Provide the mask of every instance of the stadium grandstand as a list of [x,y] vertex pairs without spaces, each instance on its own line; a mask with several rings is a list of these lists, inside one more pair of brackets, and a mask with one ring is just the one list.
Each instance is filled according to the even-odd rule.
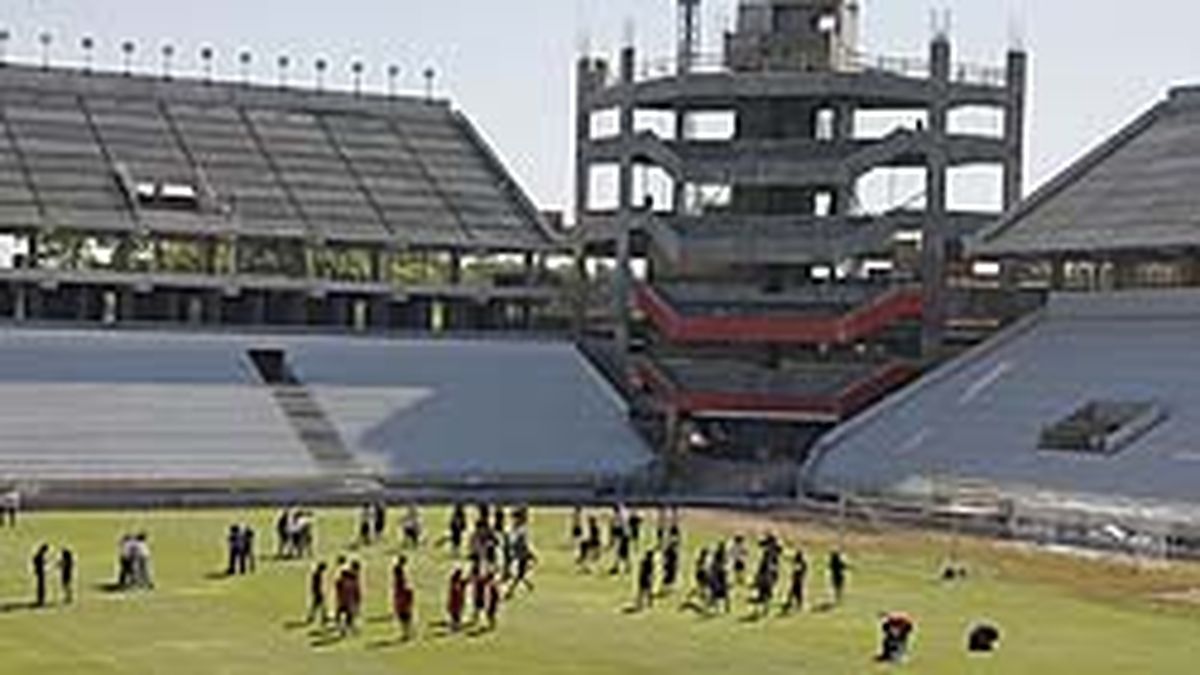
[[529,340],[427,340],[139,331],[113,331],[25,328],[0,334],[0,480],[47,490],[173,485],[181,489],[235,485],[334,485],[349,480],[371,480],[385,486],[549,486],[597,489],[609,482],[646,474],[654,458],[627,422],[621,400],[568,342]]
[[1200,175],[1195,171],[1200,153],[1200,90],[1182,87],[1058,176],[970,243],[973,254],[1000,264],[999,284],[1008,287],[1038,286],[1052,290],[1048,305],[974,350],[935,371],[819,441],[803,478],[809,492],[866,494],[890,498],[925,499],[950,482],[979,485],[1015,501],[1042,500],[1092,510],[1166,509],[1174,518],[1185,512],[1195,521],[1200,470],[1194,445],[1200,428],[1196,393],[1200,304],[1196,227]]
[[14,237],[18,253],[11,268],[0,271],[0,315],[18,322],[62,320],[96,324],[140,322],[219,325],[321,326],[362,330],[484,330],[553,327],[556,295],[546,260],[564,247],[467,118],[444,101],[410,96],[316,90],[51,67],[40,68],[9,63],[0,69],[0,233]]
[[0,487],[50,499],[117,499],[139,494],[250,491],[268,495],[313,485],[310,496],[351,485],[407,488],[514,488],[593,492],[650,477],[655,458],[627,418],[623,402],[566,335],[565,292],[552,263],[570,248],[535,208],[464,114],[437,98],[266,85],[5,62],[0,69],[0,231],[15,253],[0,273]]
[[[738,3],[736,29],[726,36],[723,54],[702,51],[699,1],[679,2],[681,34],[678,57],[665,67],[626,48],[615,63],[589,55],[577,62],[577,239],[586,259],[609,263],[591,282],[591,310],[576,318],[592,336],[609,338],[620,364],[610,369],[629,380],[635,408],[673,456],[704,452],[740,459],[799,459],[815,435],[848,418],[913,376],[996,329],[1039,302],[1011,294],[987,305],[986,294],[958,283],[971,276],[961,253],[964,239],[999,218],[999,212],[950,210],[947,183],[952,168],[983,164],[997,168],[997,203],[1012,206],[1021,197],[1026,55],[1013,50],[1000,68],[956,64],[945,31],[931,42],[928,59],[865,58],[858,43],[859,4],[842,0],[778,0]],[[914,170],[927,176],[920,194],[877,208],[861,198],[867,178]],[[1004,119],[998,132],[950,126],[951,115],[966,107],[986,108]],[[871,116],[889,121],[879,130],[859,121]]]

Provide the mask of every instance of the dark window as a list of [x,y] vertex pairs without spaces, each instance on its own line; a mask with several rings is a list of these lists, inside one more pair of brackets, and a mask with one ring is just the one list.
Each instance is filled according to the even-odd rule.
[[253,349],[248,351],[248,355],[258,374],[264,383],[270,385],[295,385],[300,383],[287,362],[286,351],[278,349]]
[[1113,454],[1134,441],[1168,417],[1165,410],[1153,401],[1120,401],[1106,400],[1088,402],[1064,419],[1046,427],[1041,431],[1039,445],[1040,449],[1095,454]]

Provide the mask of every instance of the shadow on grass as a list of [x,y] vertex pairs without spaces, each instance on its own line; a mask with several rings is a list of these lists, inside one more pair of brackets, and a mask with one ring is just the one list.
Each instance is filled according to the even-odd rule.
[[328,626],[309,631],[309,646],[314,649],[320,649],[335,646],[356,633],[352,632],[345,632],[336,626]]
[[47,609],[48,605],[38,605],[35,601],[8,601],[0,602],[0,614],[4,614],[22,611],[35,611]]
[[395,648],[403,646],[413,639],[402,636],[395,637],[397,638],[370,641],[366,645],[366,649],[371,650],[379,650]]
[[136,590],[142,590],[142,589],[127,585],[123,585],[114,581],[112,582],[104,582],[93,585],[94,590],[107,594],[126,594]]

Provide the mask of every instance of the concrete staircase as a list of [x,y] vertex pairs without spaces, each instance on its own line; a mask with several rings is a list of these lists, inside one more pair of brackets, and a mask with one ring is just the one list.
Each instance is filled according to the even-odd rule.
[[287,360],[286,353],[281,350],[252,350],[247,354],[264,384],[269,387],[279,409],[285,416],[294,432],[322,471],[333,474],[359,474],[362,468],[344,442],[340,434],[311,391],[295,374]]

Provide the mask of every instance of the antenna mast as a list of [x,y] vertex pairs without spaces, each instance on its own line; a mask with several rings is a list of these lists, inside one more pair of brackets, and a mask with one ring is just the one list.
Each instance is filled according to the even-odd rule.
[[678,0],[679,25],[678,30],[678,55],[677,68],[679,76],[691,73],[698,59],[701,43],[701,14],[700,10],[701,0]]

